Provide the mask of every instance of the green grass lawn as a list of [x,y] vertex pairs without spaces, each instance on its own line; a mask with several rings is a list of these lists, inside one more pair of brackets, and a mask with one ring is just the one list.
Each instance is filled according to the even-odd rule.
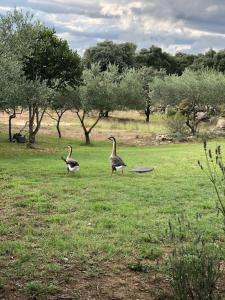
[[[223,243],[224,237],[221,218],[217,216],[215,208],[215,196],[211,186],[197,164],[198,159],[204,160],[202,144],[184,144],[137,147],[118,145],[118,152],[128,166],[124,176],[117,173],[112,176],[109,160],[111,149],[111,142],[99,142],[89,147],[84,146],[77,142],[46,137],[40,137],[35,149],[29,150],[22,145],[7,143],[5,136],[0,136],[0,286],[0,291],[10,294],[19,293],[18,299],[31,299],[27,296],[33,294],[43,297],[47,297],[77,290],[76,299],[89,299],[79,294],[79,287],[71,283],[71,276],[83,272],[89,276],[97,276],[119,274],[122,266],[126,269],[129,263],[142,262],[156,268],[156,261],[162,261],[176,242],[165,239],[164,244],[159,241],[168,228],[168,221],[175,222],[178,216],[184,216],[193,227],[203,232],[206,238],[214,238]],[[80,163],[80,173],[68,174],[60,155],[66,156],[68,142],[74,146],[74,156]],[[151,166],[155,169],[152,173],[142,174],[134,174],[127,171],[137,165]],[[196,226],[196,213],[203,215]],[[225,142],[220,143],[225,149]],[[96,298],[91,299],[112,299],[110,298]],[[216,142],[209,144],[214,147]]]

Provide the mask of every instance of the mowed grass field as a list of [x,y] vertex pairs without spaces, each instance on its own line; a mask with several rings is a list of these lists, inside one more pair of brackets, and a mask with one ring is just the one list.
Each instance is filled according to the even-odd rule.
[[[111,142],[95,142],[92,146],[85,146],[79,141],[43,136],[38,137],[36,148],[29,151],[24,145],[8,144],[6,136],[0,134],[0,298],[13,299],[169,299],[170,291],[163,267],[164,262],[174,246],[179,241],[166,239],[162,242],[162,236],[166,236],[169,220],[175,224],[178,217],[189,222],[193,230],[197,228],[207,238],[217,240],[223,247],[224,235],[222,217],[217,215],[215,208],[216,199],[212,187],[196,163],[198,159],[204,162],[203,144],[181,144],[154,146],[136,146],[118,145],[118,153],[128,165],[123,176],[119,173],[112,175],[109,161]],[[66,147],[70,142],[74,149],[73,157],[80,161],[80,172],[75,174],[67,174],[64,163],[59,157],[68,155]],[[128,171],[135,166],[153,166],[155,171],[145,174],[135,174]],[[134,265],[147,266],[147,272],[136,272],[130,267]],[[210,142],[212,148],[219,143],[225,150],[225,141]],[[200,221],[196,221],[196,215],[201,215]],[[194,237],[190,233],[190,240]]]

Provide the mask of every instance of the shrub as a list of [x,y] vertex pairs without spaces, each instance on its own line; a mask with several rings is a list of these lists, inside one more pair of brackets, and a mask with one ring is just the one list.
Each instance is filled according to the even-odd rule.
[[179,133],[184,134],[187,132],[187,128],[185,122],[185,117],[178,111],[171,107],[167,108],[165,116],[165,122],[167,127],[171,133]]
[[220,275],[220,261],[219,257],[218,250],[215,246],[212,248],[203,244],[199,245],[198,244],[194,244],[190,246],[183,246],[174,250],[172,254],[169,258],[166,270],[169,277],[170,282],[173,289],[175,299],[184,300],[209,300],[218,299],[218,296],[216,294],[216,284],[218,279]]
[[225,178],[225,166],[223,160],[220,146],[217,146],[214,154],[207,146],[207,144],[205,140],[204,142],[204,151],[206,160],[206,164],[204,165],[199,161],[198,160],[198,164],[203,172],[206,174],[213,187],[218,201],[217,202],[217,208],[219,212],[221,212],[225,220],[225,184],[224,186]]
[[165,112],[166,116],[168,117],[173,116],[177,113],[177,109],[175,107],[168,105],[167,106]]

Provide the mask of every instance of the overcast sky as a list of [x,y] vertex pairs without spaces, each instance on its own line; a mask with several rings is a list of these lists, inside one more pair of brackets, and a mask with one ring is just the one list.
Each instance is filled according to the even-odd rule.
[[139,48],[149,47],[153,44],[160,46],[165,51],[172,53],[180,51],[188,53],[195,53],[204,52],[211,47],[216,50],[225,48],[225,0],[0,0],[0,14],[4,14],[9,10],[15,8],[32,11],[38,19],[40,19],[46,26],[54,27],[58,35],[67,40],[72,48],[76,49],[81,55],[85,49],[103,40],[112,40],[116,43],[130,41],[136,43]]

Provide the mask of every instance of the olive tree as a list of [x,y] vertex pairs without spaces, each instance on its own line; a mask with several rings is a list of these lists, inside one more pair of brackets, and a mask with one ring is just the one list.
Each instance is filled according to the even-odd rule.
[[41,82],[37,80],[33,81],[29,81],[29,84],[24,87],[24,93],[25,95],[22,104],[24,108],[28,110],[28,147],[31,147],[32,144],[35,143],[36,136],[41,126],[41,123],[43,119],[45,113],[49,105],[49,99],[54,96],[54,91],[50,88],[47,86],[46,82]]
[[5,15],[0,15],[0,37],[1,45],[0,54],[9,54],[9,55],[13,54],[18,60],[22,60],[24,56],[30,55],[32,51],[32,47],[35,43],[37,39],[38,33],[43,27],[39,21],[34,19],[34,17],[31,13],[27,12],[28,13],[23,13],[23,11],[16,9],[12,11],[8,11]]
[[[39,34],[45,29],[38,21],[34,20],[32,15],[28,13],[24,14],[23,11],[15,10],[0,17],[0,38],[1,46],[0,57],[1,65],[0,67],[2,75],[0,81],[0,96],[5,110],[9,115],[9,140],[12,141],[11,126],[11,122],[18,112],[21,112],[23,108],[29,109],[29,144],[35,140],[35,136],[39,129],[42,118],[42,111],[46,104],[47,95],[49,95],[49,90],[46,86],[46,82],[42,82],[37,78],[33,81],[27,78],[24,68],[25,58],[32,56],[33,50],[37,42]],[[35,123],[38,125],[35,127]]]
[[[18,104],[28,109],[29,115],[28,124],[29,122],[29,145],[35,142],[35,137],[41,125],[42,120],[47,108],[49,99],[57,91],[68,85],[75,86],[79,84],[82,71],[81,61],[79,55],[74,51],[70,49],[67,42],[57,37],[54,30],[47,28],[34,19],[32,15],[23,13],[17,9],[0,18],[0,41],[3,46],[1,49],[0,54],[7,56],[11,51],[18,62],[22,66],[20,75],[27,80],[24,85],[20,85],[20,89],[25,95]],[[17,80],[13,72],[11,75],[13,81]],[[18,97],[10,97],[14,101]],[[31,99],[26,98],[29,95]]]
[[46,111],[46,112],[50,118],[54,120],[56,123],[56,127],[58,135],[59,138],[63,137],[62,136],[60,125],[62,118],[66,111],[72,110],[75,107],[79,107],[80,105],[80,100],[78,92],[78,88],[72,89],[72,88],[68,86],[62,90],[58,91],[55,95],[50,101],[49,105],[50,111]]
[[16,117],[16,115],[22,113],[23,108],[28,109],[29,113],[29,145],[35,141],[35,137],[40,127],[41,123],[44,113],[47,108],[48,104],[48,99],[53,93],[52,89],[48,88],[45,82],[35,81],[28,81],[23,74],[21,62],[20,62],[12,56],[8,59],[9,58],[4,59],[1,55],[0,58],[0,71],[2,75],[0,78],[0,98],[1,106],[4,111],[8,113],[9,117],[9,141],[12,141],[12,119]]
[[142,110],[145,105],[145,93],[143,85],[144,83],[143,79],[142,74],[139,70],[133,68],[131,69],[126,69],[122,75],[120,80],[119,87],[119,95],[118,104],[120,109],[125,110],[129,109],[132,110]]
[[155,77],[163,78],[165,75],[165,71],[161,69],[160,71],[156,70],[151,67],[144,67],[140,69],[126,69],[121,76],[120,83],[120,101],[119,99],[120,109],[125,109],[138,110],[144,110],[146,117],[146,122],[149,122],[149,119],[151,111],[151,105],[152,105],[151,101],[150,92],[152,88],[152,83]]
[[1,47],[0,52],[0,103],[1,109],[5,111],[9,116],[9,141],[12,141],[12,121],[16,116],[17,114],[22,112],[22,102],[24,95],[24,87],[30,84],[28,83],[25,78],[23,70],[22,58],[25,54],[28,54],[30,45],[35,36],[35,32],[39,27],[39,23],[35,21],[35,27],[31,32],[32,15],[28,13],[24,14],[18,10],[13,10],[15,11],[9,12],[5,15],[0,16],[0,43]]
[[16,115],[22,113],[21,100],[23,97],[23,87],[26,83],[26,79],[22,76],[21,65],[12,55],[7,57],[0,55],[0,74],[3,74],[0,78],[0,103],[1,109],[7,113],[9,117],[8,125],[9,139],[10,143],[12,140],[12,119],[16,117]]
[[144,67],[139,70],[140,73],[143,86],[144,94],[144,98],[145,102],[143,107],[145,107],[144,111],[146,116],[146,122],[149,123],[150,119],[150,115],[152,111],[152,103],[150,93],[151,95],[152,87],[152,83],[155,77],[160,78],[162,79],[166,74],[166,70],[164,69],[160,69],[158,70],[151,67]]
[[200,106],[217,105],[225,102],[225,78],[223,74],[214,70],[203,69],[197,71],[185,70],[183,74],[180,76],[175,75],[167,76],[163,79],[155,78],[151,95],[155,101],[160,101],[166,105],[170,104],[171,105],[177,106],[180,111],[185,117],[187,125],[192,135],[196,135],[198,126],[201,120],[197,116]]
[[[81,124],[84,133],[85,139],[85,144],[90,144],[90,135],[92,131],[97,124],[104,115],[104,112],[113,110],[117,105],[119,83],[119,79],[118,68],[112,65],[109,65],[106,70],[101,72],[99,65],[92,65],[90,69],[85,69],[83,72],[82,81],[82,85],[78,89],[78,96],[75,88],[75,93],[74,102],[73,106],[76,114]],[[91,111],[95,117],[95,118],[92,124],[88,126],[86,123],[86,118]]]

